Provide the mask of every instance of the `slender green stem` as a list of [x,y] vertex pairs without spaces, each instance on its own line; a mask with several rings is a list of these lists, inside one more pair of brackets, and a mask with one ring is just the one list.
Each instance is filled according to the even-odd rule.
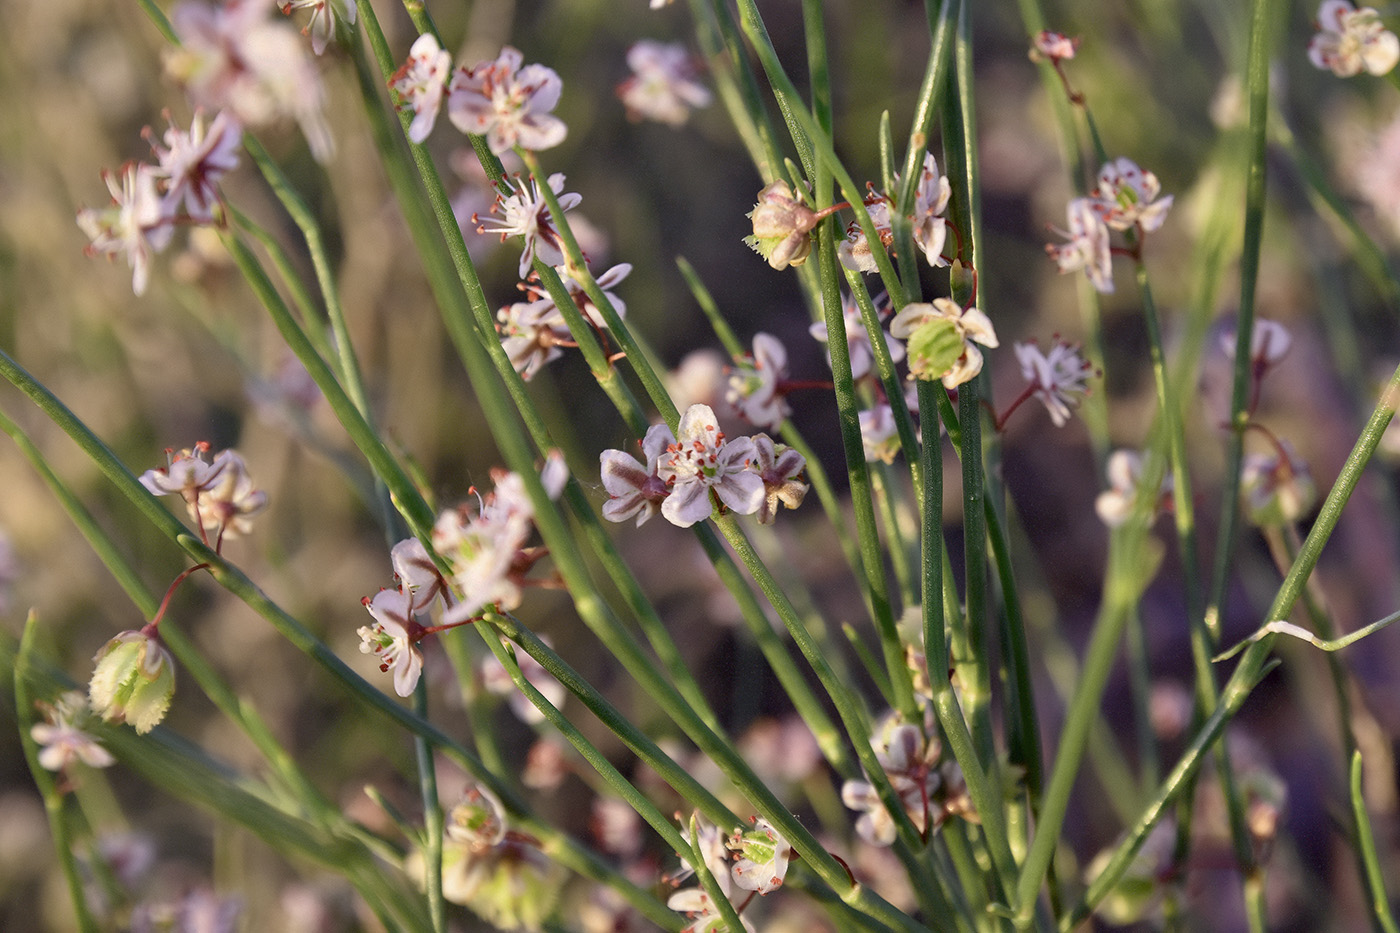
[[[413,741],[418,772],[420,797],[424,811],[422,844],[424,861],[425,896],[434,933],[444,933],[446,925],[442,872],[444,817],[439,797],[432,743],[425,736],[415,735]],[[413,697],[414,713],[428,722],[428,690],[426,678],[419,678]]]
[[1371,828],[1362,787],[1362,757],[1359,751],[1353,749],[1349,770],[1349,784],[1352,813],[1357,836],[1356,845],[1362,861],[1375,923],[1385,933],[1400,933],[1390,907],[1382,869]]

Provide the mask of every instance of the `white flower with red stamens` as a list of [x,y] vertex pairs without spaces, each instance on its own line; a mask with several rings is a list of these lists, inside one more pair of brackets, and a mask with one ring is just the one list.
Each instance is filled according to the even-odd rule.
[[732,870],[735,883],[739,887],[762,895],[772,892],[782,885],[789,863],[793,856],[792,846],[766,819],[754,818],[752,828],[734,833],[728,843],[728,848],[739,855]]
[[446,88],[446,83],[451,70],[451,55],[439,46],[436,38],[430,33],[424,33],[411,46],[408,59],[391,77],[388,86],[400,96],[399,109],[412,109],[414,116],[407,133],[409,140],[421,144],[433,129]]
[[645,465],[625,452],[613,449],[604,450],[600,456],[601,480],[610,497],[602,509],[603,517],[612,522],[623,522],[635,516],[638,528],[661,510],[661,506],[671,491],[665,480],[658,475],[658,463],[676,440],[665,423],[652,426],[647,432],[642,442]]
[[691,111],[708,105],[711,99],[710,92],[696,80],[697,68],[693,57],[683,45],[662,43],[651,40],[641,40],[631,46],[627,54],[627,62],[634,74],[617,87],[617,93],[626,108],[629,120],[650,119],[677,127],[685,123]]
[[[563,262],[562,240],[536,180],[532,178],[525,182],[517,176],[514,184],[507,180],[490,211],[493,216],[484,219],[476,217],[478,234],[499,234],[502,241],[514,234],[525,238],[519,270],[520,277],[525,277],[536,257],[547,264],[556,265]],[[554,173],[548,180],[551,190],[557,195],[561,210],[568,212],[582,200],[578,193],[562,193],[565,180],[563,173]]]
[[1092,366],[1082,357],[1079,346],[1057,339],[1048,353],[1043,353],[1034,341],[1014,344],[1014,349],[1030,391],[1045,405],[1055,426],[1062,427],[1088,391],[1087,381],[1092,373]]
[[361,640],[361,653],[374,654],[379,660],[380,671],[386,672],[393,671],[395,692],[402,697],[408,697],[413,693],[422,671],[423,656],[412,636],[416,624],[413,620],[413,601],[409,594],[401,590],[382,589],[374,598],[367,597],[362,601],[375,621],[372,626],[362,626],[357,630]]
[[725,400],[748,421],[760,428],[775,428],[792,413],[779,384],[788,377],[786,349],[775,336],[760,332],[754,336],[752,354],[736,361],[736,365],[729,378]]
[[1319,69],[1330,70],[1339,77],[1351,77],[1363,70],[1377,76],[1390,72],[1400,60],[1400,41],[1394,33],[1385,29],[1378,12],[1368,7],[1357,9],[1345,0],[1327,0],[1321,4],[1318,14],[1318,33],[1309,41],[1308,52],[1310,61]]
[[164,180],[163,209],[171,217],[182,202],[189,219],[199,222],[213,221],[212,206],[219,200],[217,185],[222,175],[237,167],[243,128],[226,112],[220,111],[206,129],[201,112],[195,112],[188,132],[181,131],[172,123],[163,136],[163,144],[151,143],[159,163],[154,173]]
[[518,144],[528,150],[542,150],[560,144],[568,133],[565,124],[551,113],[558,102],[563,85],[557,73],[545,66],[536,64],[520,67],[524,57],[518,50],[506,46],[495,61],[478,63],[474,68],[460,67],[453,76],[448,96],[448,114],[454,125],[464,133],[486,136],[491,151],[499,156]]
[[81,210],[77,216],[77,223],[92,242],[84,249],[87,256],[104,255],[109,257],[124,254],[132,271],[132,287],[136,295],[142,295],[146,289],[152,257],[169,243],[172,232],[172,217],[156,191],[157,170],[148,165],[129,163],[121,169],[119,177],[104,171],[102,177],[112,195],[112,204],[106,208]]
[[310,36],[313,50],[316,55],[323,54],[330,41],[335,38],[338,21],[342,21],[349,26],[353,26],[357,20],[357,8],[354,0],[279,0],[279,7],[283,14],[289,15],[296,9],[310,9],[312,13],[311,18],[302,30],[302,34]]
[[676,443],[670,446],[658,464],[658,475],[671,486],[671,492],[661,507],[662,515],[677,526],[688,527],[709,517],[713,509],[710,494],[712,489],[723,505],[740,514],[753,514],[764,504],[765,490],[761,477],[749,467],[755,456],[752,439],[742,437],[728,442],[719,428],[713,410],[707,405],[692,405],[681,418]]
[[1096,207],[1097,201],[1089,198],[1077,198],[1070,202],[1067,210],[1069,231],[1052,229],[1069,240],[1063,244],[1047,244],[1046,251],[1057,264],[1061,273],[1083,269],[1096,290],[1102,293],[1112,293],[1114,288],[1108,227]]
[[1174,199],[1171,195],[1159,199],[1160,183],[1154,173],[1143,170],[1127,157],[1121,157],[1105,164],[1099,173],[1097,195],[1092,201],[1093,208],[1110,228],[1123,231],[1138,226],[1145,232],[1155,231],[1162,225]]

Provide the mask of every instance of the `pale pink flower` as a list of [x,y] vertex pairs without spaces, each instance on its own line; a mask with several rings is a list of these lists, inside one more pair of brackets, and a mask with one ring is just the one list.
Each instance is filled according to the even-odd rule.
[[132,162],[122,167],[119,177],[104,171],[102,177],[112,195],[112,206],[100,209],[82,209],[77,216],[77,223],[91,241],[84,251],[88,256],[124,254],[133,273],[132,285],[135,295],[142,295],[146,289],[152,256],[168,245],[172,232],[172,218],[157,192],[156,171],[152,166]]
[[[1115,451],[1109,456],[1106,466],[1106,473],[1110,488],[1096,498],[1095,509],[1100,519],[1110,528],[1116,528],[1125,523],[1132,514],[1141,493],[1139,489],[1145,470],[1144,457],[1135,451],[1121,449]],[[1165,474],[1162,481],[1161,492],[1155,496],[1154,509],[1157,501],[1169,494],[1173,486],[1171,475]]]
[[217,114],[206,130],[202,113],[196,111],[188,132],[179,131],[173,122],[163,136],[163,144],[151,143],[159,163],[153,174],[164,180],[163,206],[167,215],[173,216],[182,201],[188,218],[198,222],[213,221],[212,207],[219,199],[217,185],[221,177],[238,166],[238,150],[241,145],[242,129],[238,122],[224,111]]
[[627,110],[628,117],[634,120],[649,119],[675,126],[684,125],[692,109],[706,107],[711,99],[710,92],[696,80],[697,70],[694,59],[683,45],[662,43],[651,40],[641,40],[631,46],[627,54],[627,62],[634,74],[617,87],[617,93]]
[[645,465],[619,449],[604,450],[600,456],[601,480],[610,497],[602,509],[603,517],[612,522],[623,522],[635,516],[638,528],[659,511],[662,503],[671,492],[667,484],[658,474],[658,463],[676,441],[665,423],[651,426],[642,442]]
[[1048,354],[1043,353],[1034,341],[1015,344],[1014,349],[1023,374],[1034,394],[1046,407],[1055,426],[1062,427],[1071,417],[1072,409],[1077,408],[1082,398],[1088,391],[1087,381],[1093,371],[1091,364],[1082,357],[1079,346],[1056,339]]
[[334,152],[334,141],[324,118],[324,91],[315,65],[294,28],[284,21],[268,20],[273,0],[230,0],[217,8],[194,2],[179,3],[170,16],[181,44],[167,56],[166,72],[188,92],[194,104],[212,111],[228,109],[244,126],[259,126],[289,115],[299,123],[316,160],[326,162]]
[[1262,527],[1275,527],[1296,522],[1308,513],[1317,502],[1317,488],[1304,461],[1299,458],[1287,442],[1279,442],[1278,447],[1266,454],[1250,453],[1243,458],[1240,481],[1243,505],[1251,522]]
[[1088,198],[1077,198],[1070,202],[1067,208],[1069,231],[1062,231],[1052,227],[1055,232],[1067,238],[1068,242],[1060,245],[1050,244],[1046,246],[1047,252],[1057,264],[1061,273],[1083,269],[1096,290],[1102,293],[1112,293],[1114,288],[1108,227],[1095,207],[1095,200]]
[[951,193],[950,185],[946,176],[939,174],[936,160],[932,153],[926,153],[916,193],[914,214],[911,218],[913,238],[916,245],[923,250],[927,260],[933,267],[942,267],[948,264],[941,254],[947,236],[946,221],[942,215],[946,209]]
[[1318,11],[1318,33],[1309,41],[1308,52],[1310,61],[1319,69],[1330,70],[1339,77],[1353,77],[1364,68],[1369,74],[1379,76],[1390,72],[1400,60],[1400,41],[1395,34],[1385,28],[1377,11],[1368,7],[1357,9],[1345,0],[1324,0]]
[[1043,59],[1053,61],[1067,60],[1074,58],[1080,41],[1078,37],[1068,37],[1060,33],[1047,30],[1042,30],[1034,38],[1030,56],[1035,61]]
[[[525,238],[518,275],[525,278],[536,256],[547,265],[557,265],[564,261],[561,236],[556,228],[547,203],[541,193],[536,179],[523,180],[517,175],[515,182],[506,181],[490,211],[493,216],[484,219],[473,217],[479,221],[478,234],[499,234],[503,243],[508,236],[518,235]],[[562,193],[565,180],[563,173],[555,173],[547,179],[551,189],[557,196],[561,209],[566,212],[579,204],[582,197],[576,193]]]
[[753,234],[744,238],[744,242],[766,259],[772,269],[779,270],[802,265],[810,254],[811,244],[810,234],[818,221],[816,213],[803,203],[784,180],[778,179],[766,186],[760,191],[756,205],[747,215],[753,223]]
[[[869,274],[879,271],[872,248],[858,222],[852,221],[847,227],[845,239],[838,244],[838,257],[844,268]],[[882,195],[873,193],[866,201],[866,208],[880,240],[881,250],[887,250],[893,242],[893,232],[889,201]]]
[[[698,838],[698,846],[688,824],[680,826],[680,834],[690,846],[698,848],[707,869],[714,878],[722,893],[728,896],[732,888],[730,869],[730,855],[724,833],[716,826],[697,816],[695,822]],[[671,883],[678,883],[692,876],[695,872],[692,853],[688,850],[680,855],[682,868],[670,876]],[[672,909],[681,910],[686,909],[672,905]]]
[[858,417],[864,453],[867,461],[872,462],[878,460],[887,464],[892,462],[902,449],[891,405],[880,404],[871,409],[859,411]]
[[1105,164],[1099,173],[1097,197],[1090,203],[1110,228],[1123,231],[1138,226],[1145,232],[1155,231],[1161,226],[1173,202],[1173,195],[1158,199],[1160,184],[1154,173],[1142,170],[1131,160],[1124,156]]
[[761,332],[754,336],[752,354],[737,360],[729,378],[726,399],[747,421],[761,428],[777,428],[792,412],[781,389],[781,383],[788,378],[786,349],[775,336]]
[[54,704],[42,704],[45,722],[34,724],[30,731],[31,738],[40,748],[37,760],[43,768],[55,772],[65,770],[77,761],[94,768],[106,768],[116,761],[98,740],[81,728],[82,721],[88,714],[87,698],[80,691],[68,691],[60,696]]
[[[858,381],[872,372],[874,361],[874,351],[858,305],[852,297],[844,295],[842,304],[843,318],[852,378]],[[883,334],[892,363],[898,363],[904,358],[905,349],[902,343],[888,334]],[[828,342],[828,331],[826,321],[811,324],[809,331],[814,338],[823,343]],[[882,315],[888,312],[888,299],[882,296],[876,300],[877,313]]]
[[767,434],[756,434],[751,439],[754,451],[752,467],[762,479],[765,497],[757,512],[757,518],[762,525],[774,523],[780,503],[791,510],[799,507],[809,488],[809,484],[801,479],[806,466],[805,458],[797,450],[782,444],[775,444]]
[[251,531],[251,518],[267,505],[266,495],[255,487],[242,458],[235,450],[227,449],[212,456],[208,442],[199,442],[194,448],[177,451],[167,448],[168,467],[148,470],[138,479],[154,495],[178,494],[184,499],[191,519],[198,521],[206,531],[217,530],[222,536],[233,537]]
[[911,377],[927,379],[940,379],[946,389],[953,389],[971,380],[982,370],[983,356],[977,345],[989,348],[1000,346],[991,321],[984,313],[973,307],[964,309],[949,298],[936,298],[932,303],[909,303],[891,320],[890,331],[896,338],[906,339]]
[[411,109],[415,115],[406,134],[413,143],[422,143],[432,131],[441,105],[451,67],[451,54],[441,48],[432,33],[423,33],[411,46],[408,59],[391,77],[388,86],[400,96],[399,109]]
[[393,671],[395,692],[401,697],[411,696],[422,672],[423,654],[412,636],[414,626],[412,597],[399,589],[383,589],[375,597],[362,600],[374,620],[373,626],[361,626],[357,632],[361,639],[360,652],[378,656],[380,671],[385,672]]
[[[1256,370],[1261,371],[1273,366],[1282,360],[1291,347],[1292,338],[1287,328],[1277,322],[1262,318],[1256,320],[1252,329],[1250,354],[1252,365]],[[1234,329],[1221,334],[1220,347],[1232,360],[1236,353],[1237,336]]]
[[479,63],[473,68],[460,67],[453,76],[448,96],[448,114],[454,125],[464,133],[486,136],[491,152],[500,155],[518,144],[528,150],[543,150],[559,144],[565,137],[567,129],[563,121],[551,114],[562,92],[562,83],[557,73],[543,65],[533,64],[522,68],[523,54],[511,47],[505,47],[496,61]]
[[[872,747],[907,815],[919,831],[923,832],[942,819],[942,805],[934,814],[934,798],[943,782],[937,764],[941,754],[941,745],[936,737],[926,735],[919,726],[899,722],[891,716],[877,729],[871,741]],[[841,795],[846,807],[863,812],[857,821],[857,835],[872,845],[887,846],[893,843],[897,833],[894,821],[872,784],[866,781],[848,781],[843,784]]]
[[479,784],[473,784],[464,789],[462,800],[454,806],[447,815],[445,834],[448,838],[467,847],[471,851],[477,853],[488,851],[505,841],[507,832],[507,820],[505,810],[497,796],[487,788]]
[[279,0],[279,7],[284,15],[289,15],[296,9],[308,9],[312,11],[311,18],[302,30],[302,34],[310,36],[313,50],[316,55],[323,54],[330,41],[335,37],[337,30],[337,22],[342,21],[348,26],[353,26],[357,20],[357,9],[355,0]]
[[737,513],[747,515],[758,511],[765,501],[765,489],[761,477],[749,467],[755,455],[751,439],[742,437],[728,442],[719,428],[713,410],[706,405],[692,405],[681,418],[676,443],[670,446],[658,464],[658,475],[670,485],[671,493],[662,505],[662,515],[677,526],[688,527],[709,517],[713,509],[710,494],[713,489],[722,504]]
[[765,819],[755,817],[751,829],[736,831],[727,844],[738,857],[732,869],[735,884],[740,888],[763,895],[772,892],[782,885],[793,851],[791,844]]
[[[529,300],[512,304],[498,311],[498,330],[503,338],[502,343],[516,370],[527,380],[533,377],[543,365],[562,355],[561,347],[576,345],[565,318],[546,289],[540,284],[536,274],[531,271],[529,280],[519,286]],[[595,327],[601,329],[607,326],[605,319],[579,282],[565,272],[561,266],[556,271],[576,306]],[[618,296],[609,290],[626,278],[633,266],[624,263],[613,267],[597,277],[597,284],[620,318],[626,314],[626,305]]]
[[391,563],[401,590],[411,596],[411,608],[414,613],[429,612],[434,604],[441,604],[446,588],[445,582],[422,542],[415,538],[409,538],[397,543],[391,550]]
[[642,827],[641,818],[631,804],[619,797],[600,797],[593,800],[589,826],[601,849],[605,852],[618,857],[625,863],[635,858],[640,852],[642,844]]

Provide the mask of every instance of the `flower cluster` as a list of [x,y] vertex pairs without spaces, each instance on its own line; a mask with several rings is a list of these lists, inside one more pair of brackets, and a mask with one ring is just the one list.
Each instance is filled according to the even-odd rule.
[[[941,255],[946,238],[947,228],[944,216],[951,194],[949,180],[939,173],[935,157],[930,153],[926,153],[915,192],[914,211],[908,216],[914,241],[932,267],[946,266],[949,262]],[[866,273],[876,273],[877,267],[871,245],[858,223],[853,221],[847,228],[846,238],[838,247],[839,258],[846,268]],[[889,249],[893,241],[891,198],[873,191],[864,201],[879,238],[882,249]]]
[[113,198],[109,207],[80,210],[76,223],[90,239],[87,255],[125,256],[133,275],[133,291],[140,296],[147,287],[151,259],[170,243],[176,223],[205,224],[215,221],[213,207],[219,200],[217,186],[222,176],[237,166],[242,130],[239,122],[226,112],[220,112],[206,128],[202,112],[195,113],[188,131],[181,131],[172,123],[158,143],[147,129],[156,160],[155,164],[129,162],[115,175],[104,171],[102,176]]
[[[960,772],[952,762],[940,765],[942,750],[935,727],[929,722],[918,725],[901,721],[896,714],[887,714],[877,728],[870,743],[906,814],[919,832],[926,835],[940,826],[949,816],[959,815],[972,819],[974,815]],[[897,833],[895,821],[871,782],[850,780],[843,784],[841,795],[846,807],[862,812],[856,823],[857,834],[869,844],[883,847],[893,844]]]
[[[538,181],[533,177],[526,180],[516,175],[514,181],[508,179],[498,187],[498,195],[489,212],[492,216],[487,218],[473,217],[478,234],[499,234],[502,242],[514,234],[523,237],[523,249],[518,272],[522,278],[527,275],[535,258],[551,266],[564,263],[563,241],[546,200],[540,190]],[[557,195],[561,210],[567,212],[581,202],[581,196],[575,193],[563,193],[565,177],[562,173],[554,173],[546,180],[552,192]]]
[[629,47],[626,61],[634,74],[617,87],[617,92],[631,120],[651,119],[677,128],[686,122],[692,110],[706,107],[712,98],[710,92],[696,80],[698,70],[694,59],[683,45],[662,43],[651,40],[642,40]]
[[[576,346],[564,317],[554,300],[538,282],[538,276],[531,272],[529,280],[519,286],[528,300],[514,303],[499,310],[497,328],[502,338],[502,344],[515,369],[527,380],[533,377],[545,364],[561,356],[563,347]],[[601,313],[578,282],[560,266],[558,270],[561,281],[581,314],[595,327],[601,330],[607,326]],[[597,284],[620,317],[626,314],[626,304],[610,290],[626,278],[633,268],[630,264],[622,263],[609,269],[597,278]]]
[[1400,62],[1400,41],[1394,33],[1384,28],[1378,11],[1368,7],[1358,9],[1346,0],[1324,0],[1318,11],[1318,32],[1311,38],[1308,48],[1309,59],[1318,69],[1331,71],[1339,77],[1352,77],[1364,70],[1375,76],[1387,74]]
[[719,429],[714,411],[705,404],[694,404],[681,416],[678,440],[664,424],[651,427],[642,443],[646,464],[615,448],[603,451],[600,457],[602,482],[611,499],[603,507],[604,517],[617,523],[635,517],[639,526],[659,511],[669,521],[684,528],[709,518],[717,504],[739,514],[758,514],[760,522],[773,522],[780,504],[796,509],[809,487],[800,477],[807,463],[797,451],[772,441],[766,434],[729,439]]
[[[289,116],[298,122],[315,159],[328,162],[334,151],[334,141],[324,116],[325,95],[317,69],[294,28],[284,21],[267,17],[272,5],[268,0],[230,0],[215,8],[199,2],[181,2],[171,13],[171,23],[181,43],[166,58],[166,74],[185,90],[193,105],[213,111],[228,110],[244,126],[260,126]],[[324,7],[322,17],[332,15]],[[354,21],[347,11],[345,21]],[[313,44],[317,41],[313,22]]]
[[1171,194],[1159,199],[1160,183],[1153,173],[1142,169],[1129,159],[1121,157],[1105,164],[1099,173],[1097,189],[1089,196],[1075,199],[1068,204],[1068,230],[1054,230],[1068,242],[1047,245],[1046,250],[1062,272],[1084,270],[1096,290],[1102,293],[1111,293],[1114,289],[1112,274],[1110,230],[1134,231],[1133,248],[1137,248],[1137,237],[1160,228],[1173,202]]
[[242,457],[232,448],[211,455],[208,442],[200,442],[192,448],[180,450],[167,449],[167,466],[146,471],[140,478],[142,485],[155,495],[178,494],[184,499],[191,519],[197,522],[206,541],[209,533],[214,531],[216,548],[223,539],[245,534],[251,530],[253,517],[267,506],[267,495],[255,486]]
[[[765,819],[753,817],[749,828],[739,828],[727,838],[718,827],[701,820],[697,815],[691,820],[696,839],[692,840],[692,830],[682,827],[681,835],[699,849],[707,870],[724,896],[730,898],[734,889],[764,895],[776,890],[783,884],[789,864],[797,855],[788,841]],[[692,922],[684,930],[698,932],[724,930],[722,913],[701,886],[679,890],[668,899],[667,906],[686,915]],[[688,852],[680,855],[683,869],[670,877],[673,882],[682,881],[694,874],[693,856]],[[747,900],[734,908],[740,912],[749,904]],[[752,930],[747,919],[741,918],[746,930]]]

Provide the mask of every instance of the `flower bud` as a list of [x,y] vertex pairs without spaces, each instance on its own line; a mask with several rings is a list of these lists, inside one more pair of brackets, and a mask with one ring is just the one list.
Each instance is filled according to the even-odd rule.
[[162,720],[169,707],[175,687],[174,665],[170,655],[154,636],[138,631],[124,631],[113,638],[93,657],[96,667],[88,689],[92,709],[108,722],[129,722],[138,733],[147,733]]

